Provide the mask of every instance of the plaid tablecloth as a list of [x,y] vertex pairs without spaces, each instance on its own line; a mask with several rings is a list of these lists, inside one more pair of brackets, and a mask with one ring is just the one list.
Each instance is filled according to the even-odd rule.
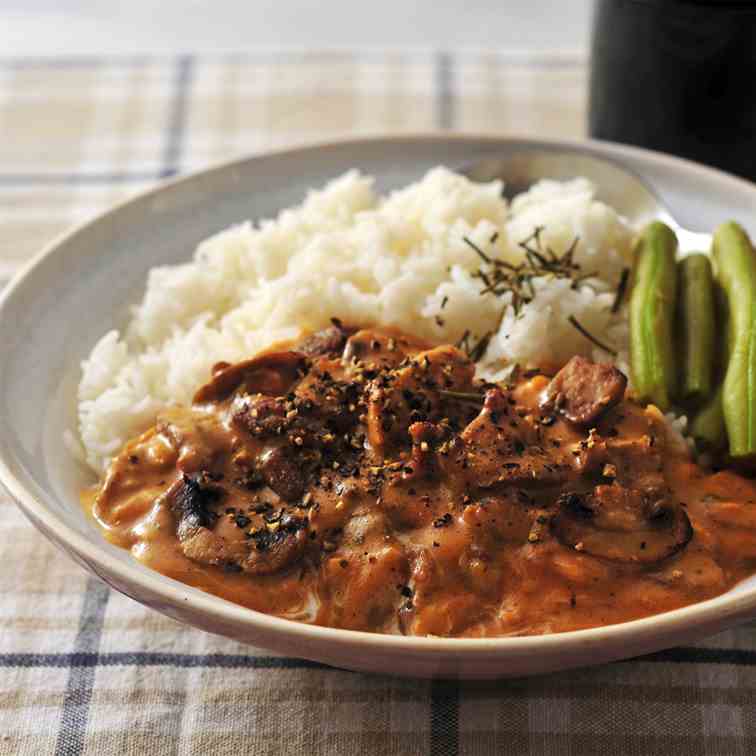
[[[748,754],[756,752],[756,625],[745,626],[702,643],[634,661],[540,678],[485,684],[405,680],[359,675],[280,657],[184,627],[113,592],[62,556],[37,534],[8,500],[0,500],[0,755],[23,754],[392,754]],[[584,134],[586,71],[583,59],[478,53],[406,52],[328,53],[270,51],[211,57],[142,58],[0,59],[0,278],[6,278],[45,242],[68,226],[165,177],[239,155],[334,137],[442,129],[573,137]]]

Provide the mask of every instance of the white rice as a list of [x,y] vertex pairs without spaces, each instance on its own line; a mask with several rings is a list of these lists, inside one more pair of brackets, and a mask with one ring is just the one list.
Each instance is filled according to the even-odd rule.
[[[384,197],[373,192],[372,179],[353,171],[310,193],[301,206],[282,211],[277,219],[236,225],[200,243],[191,262],[151,270],[145,293],[124,331],[105,334],[82,365],[79,399],[79,433],[87,463],[99,472],[125,441],[150,425],[161,408],[171,403],[188,403],[197,387],[207,380],[214,362],[242,360],[271,343],[327,326],[332,316],[354,325],[389,325],[434,342],[456,342],[469,329],[472,342],[493,330],[493,337],[479,368],[482,375],[495,378],[508,364],[558,364],[576,353],[609,360],[567,321],[571,314],[595,336],[619,351],[619,362],[624,365],[627,329],[624,314],[610,314],[621,267],[628,264],[633,232],[611,207],[595,200],[593,186],[583,178],[564,183],[543,181],[507,205],[499,183],[476,184],[443,168],[433,169],[420,181]],[[482,263],[465,236],[491,256],[514,264],[524,259],[519,243],[538,226],[543,226],[542,241],[560,254],[579,236],[575,257],[583,273],[597,273],[588,283],[572,289],[569,280],[545,277],[534,279],[535,298],[516,315],[507,296],[481,295],[482,282],[473,276]]]

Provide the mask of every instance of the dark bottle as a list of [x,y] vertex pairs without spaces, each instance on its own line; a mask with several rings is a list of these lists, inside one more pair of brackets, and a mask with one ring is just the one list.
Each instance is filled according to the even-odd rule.
[[596,5],[592,36],[589,124],[592,137],[637,145],[684,156],[756,180],[756,2],[679,2],[659,0],[599,0]]

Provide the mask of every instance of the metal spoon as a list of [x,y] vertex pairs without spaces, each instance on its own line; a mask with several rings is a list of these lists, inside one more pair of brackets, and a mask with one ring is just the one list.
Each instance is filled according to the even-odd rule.
[[504,196],[509,199],[526,190],[533,184],[542,179],[568,180],[584,176],[596,186],[598,199],[612,206],[634,226],[639,227],[654,219],[661,220],[676,232],[681,253],[710,249],[712,234],[697,232],[683,227],[676,221],[662,201],[641,178],[621,164],[577,150],[552,149],[540,147],[518,149],[510,155],[486,159],[462,169],[461,172],[473,181],[490,181],[497,179],[504,181]]

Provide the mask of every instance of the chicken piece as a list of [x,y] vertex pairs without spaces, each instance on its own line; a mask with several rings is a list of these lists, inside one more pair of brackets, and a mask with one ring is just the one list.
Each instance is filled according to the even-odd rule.
[[457,465],[462,467],[461,475],[474,487],[486,489],[499,484],[529,486],[556,486],[565,480],[568,468],[552,451],[548,452],[540,445],[537,426],[513,413],[506,393],[498,387],[488,390],[482,411],[462,432],[463,453],[454,460]]
[[[412,593],[411,605],[406,608],[402,621],[405,632],[414,635],[433,635],[446,636],[458,634],[493,608],[496,594],[481,595],[471,589],[471,561],[481,562],[465,547],[468,543],[468,528],[452,517],[444,527],[439,529],[436,542],[431,548],[419,549],[413,558],[410,585]],[[489,577],[495,584],[498,571],[494,570]]]
[[409,580],[409,563],[405,550],[399,542],[391,536],[391,529],[382,513],[360,508],[344,528],[339,549],[323,562],[321,570],[328,593],[323,602],[319,623],[358,630],[381,631],[397,631],[399,607],[407,600],[401,591]]
[[522,545],[528,542],[530,534],[539,534],[541,521],[546,522],[544,510],[539,509],[534,500],[516,489],[508,489],[503,494],[487,495],[465,507],[462,520],[467,524],[477,543],[483,548],[494,553],[505,543],[516,543]]
[[369,442],[376,455],[381,456],[408,445],[410,441],[408,429],[415,422],[437,422],[459,408],[459,402],[443,397],[443,391],[461,392],[472,391],[475,366],[460,350],[450,346],[442,346],[420,353],[409,362],[373,381],[369,391],[367,421]]
[[653,435],[653,429],[649,427],[649,433],[630,437],[610,437],[590,436],[576,459],[579,471],[589,474],[599,474],[607,480],[613,480],[621,485],[638,491],[647,502],[660,501],[668,497],[670,489],[664,474],[663,454],[664,446],[662,437]]
[[408,430],[412,443],[410,463],[411,472],[408,477],[412,479],[431,478],[438,474],[437,453],[438,448],[449,435],[443,426],[427,422],[416,422],[411,425]]
[[163,410],[157,419],[156,430],[160,435],[178,454],[176,461],[176,468],[183,473],[192,475],[211,468],[215,460],[222,458],[229,448],[229,441],[213,416],[194,409],[196,408],[170,407]]

